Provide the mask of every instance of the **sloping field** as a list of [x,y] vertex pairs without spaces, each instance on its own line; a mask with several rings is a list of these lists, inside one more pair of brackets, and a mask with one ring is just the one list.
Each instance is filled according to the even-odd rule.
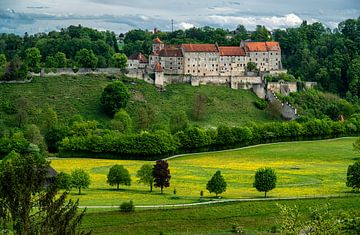
[[[222,194],[222,198],[246,198],[263,197],[263,193],[257,192],[252,186],[256,169],[263,167],[271,167],[276,170],[278,178],[277,188],[267,194],[271,197],[285,197],[333,195],[343,195],[348,194],[349,190],[345,185],[347,167],[360,157],[352,149],[352,144],[356,138],[342,138],[342,139],[305,142],[279,143],[228,151],[196,154],[192,154],[169,160],[169,167],[172,175],[170,188],[166,188],[164,196],[159,194],[159,189],[155,188],[153,193],[148,192],[148,187],[137,183],[136,172],[144,163],[153,164],[153,162],[122,160],[72,159],[52,159],[52,166],[58,171],[70,172],[76,168],[83,168],[91,174],[92,184],[88,190],[84,190],[84,195],[76,196],[76,189],[72,192],[71,197],[80,199],[81,205],[118,205],[124,201],[133,200],[136,205],[169,204],[199,202],[200,190],[204,190],[205,200],[210,200],[215,195],[210,195],[206,190],[206,183],[216,171],[220,169],[228,184],[226,192]],[[110,167],[115,164],[124,165],[132,175],[132,183],[130,187],[124,186],[118,191],[106,184],[106,176]],[[177,193],[173,195],[174,188]]]

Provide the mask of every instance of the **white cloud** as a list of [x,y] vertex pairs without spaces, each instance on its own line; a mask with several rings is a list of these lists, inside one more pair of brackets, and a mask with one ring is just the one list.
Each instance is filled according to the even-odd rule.
[[184,22],[182,22],[178,24],[178,27],[181,29],[189,29],[195,27],[195,25],[190,23]]
[[258,17],[250,16],[246,17],[236,16],[229,16],[213,15],[208,18],[210,18],[210,22],[224,26],[228,26],[242,24],[249,28],[253,28],[257,25],[264,25],[268,28],[271,29],[287,27],[292,27],[300,25],[302,23],[302,19],[298,16],[295,14],[291,13],[284,16],[276,16],[268,17],[262,16]]

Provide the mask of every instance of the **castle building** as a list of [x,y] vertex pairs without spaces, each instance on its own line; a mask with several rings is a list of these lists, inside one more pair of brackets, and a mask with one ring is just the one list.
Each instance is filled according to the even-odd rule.
[[[218,76],[216,77],[228,76],[232,77],[245,75],[248,62],[254,62],[259,71],[264,72],[275,71],[282,70],[281,55],[281,49],[278,42],[246,42],[242,41],[239,46],[219,46],[216,44],[192,44],[170,45],[165,45],[158,37],[153,40],[152,54],[149,57],[149,69],[155,71],[155,67],[161,66],[163,74],[174,75],[187,75],[195,77],[207,77]],[[129,57],[129,69],[133,69],[142,68],[145,60],[141,55]],[[138,58],[138,62],[134,61]]]

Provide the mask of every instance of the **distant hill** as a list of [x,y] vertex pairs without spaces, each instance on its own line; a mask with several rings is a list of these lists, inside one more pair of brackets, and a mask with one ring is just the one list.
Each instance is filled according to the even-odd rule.
[[[151,121],[150,129],[168,129],[170,116],[176,112],[183,111],[187,114],[191,124],[207,127],[216,127],[222,124],[233,126],[239,126],[249,122],[266,122],[280,120],[270,115],[269,111],[260,110],[254,106],[254,102],[259,99],[251,91],[243,90],[233,90],[227,87],[215,86],[208,86],[193,87],[187,84],[179,84],[167,86],[165,91],[160,91],[152,85],[146,83],[140,80],[127,78],[124,82],[128,87],[131,92],[131,98],[127,107],[127,110],[134,122],[134,126],[137,127],[139,120],[139,114],[145,110],[150,117]],[[1,122],[7,126],[14,126],[15,115],[11,111],[14,107],[16,99],[20,97],[25,97],[28,102],[30,122],[37,124],[42,111],[51,106],[57,113],[60,122],[65,122],[70,119],[73,115],[79,114],[83,115],[86,119],[93,119],[106,126],[110,119],[102,112],[100,101],[100,97],[104,87],[113,81],[105,76],[56,76],[58,77],[39,78],[34,78],[33,82],[26,84],[0,84],[0,118]],[[199,121],[192,121],[191,114],[195,94],[199,92],[207,96],[206,110],[207,114],[203,120]]]

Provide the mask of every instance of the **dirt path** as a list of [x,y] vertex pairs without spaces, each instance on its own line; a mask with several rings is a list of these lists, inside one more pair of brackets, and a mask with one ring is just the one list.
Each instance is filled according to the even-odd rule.
[[[175,204],[153,205],[143,205],[135,206],[135,208],[144,209],[154,209],[173,208],[197,206],[225,203],[234,202],[241,202],[262,201],[275,201],[288,200],[309,199],[334,198],[339,198],[344,196],[332,195],[324,195],[322,196],[316,196],[292,197],[288,197],[266,198],[255,198],[233,199],[216,199],[212,201],[200,202],[195,203]],[[112,205],[110,206],[79,206],[79,208],[100,209],[104,209],[119,208],[119,206]]]

